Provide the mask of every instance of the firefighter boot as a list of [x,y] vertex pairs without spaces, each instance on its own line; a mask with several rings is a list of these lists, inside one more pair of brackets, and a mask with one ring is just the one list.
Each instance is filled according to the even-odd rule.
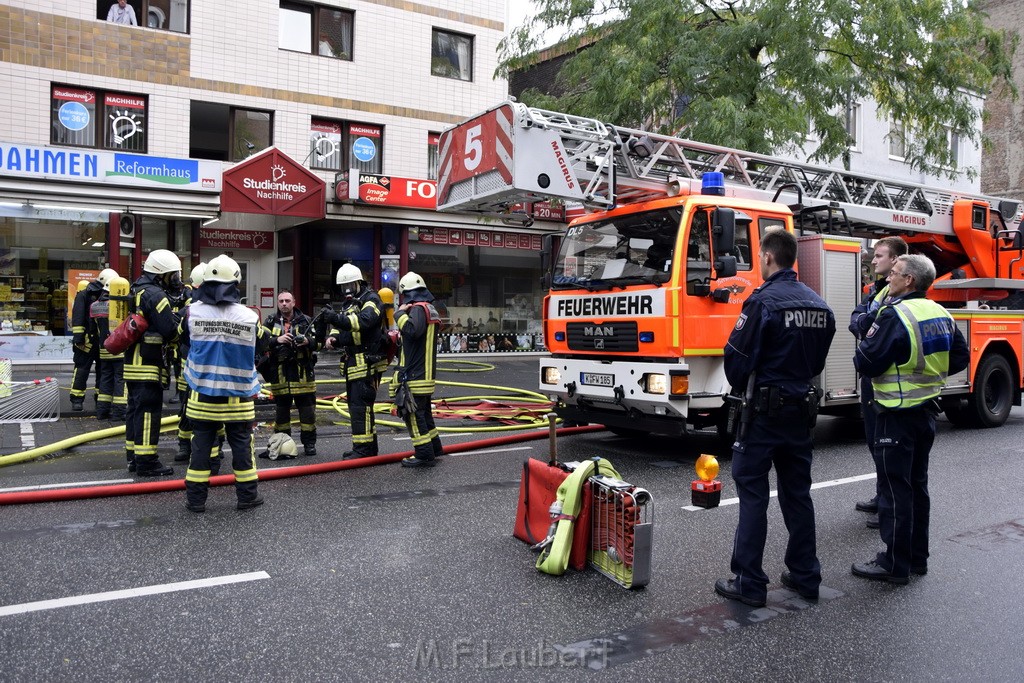
[[192,449],[190,439],[178,438],[178,452],[173,459],[174,462],[189,462],[191,457]]
[[186,481],[186,501],[185,505],[186,509],[192,512],[200,513],[205,512],[205,505],[209,484],[206,482],[200,482]]
[[369,444],[364,444],[354,445],[352,450],[343,452],[343,460],[347,460],[363,458],[374,457],[378,455],[378,445],[376,437],[373,442]]
[[154,456],[150,456],[144,457],[136,455],[135,460],[137,477],[154,477],[165,476],[173,474],[173,468],[160,462],[158,458]]
[[433,450],[434,458],[439,457],[444,455],[443,446],[442,446],[440,438],[436,437],[431,440],[431,445]]
[[126,418],[126,406],[114,404],[112,408],[111,413],[111,420],[116,421],[124,422]]
[[76,412],[80,412],[84,410],[84,396],[71,396],[70,400],[71,402],[71,407],[72,411]]
[[300,435],[300,439],[304,449],[304,455],[306,456],[313,457],[317,455],[316,446],[317,436],[316,431],[303,431]]
[[96,406],[96,418],[99,420],[109,420],[111,417],[111,402],[103,402],[97,401]]

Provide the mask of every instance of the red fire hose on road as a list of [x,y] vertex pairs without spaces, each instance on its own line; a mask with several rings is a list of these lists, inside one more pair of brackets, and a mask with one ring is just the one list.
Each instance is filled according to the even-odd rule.
[[[11,505],[53,502],[82,499],[166,492],[185,489],[185,479],[168,480],[90,487],[71,487],[63,489],[6,493],[0,494],[0,505]],[[325,473],[374,465],[394,463],[413,454],[412,450],[403,452],[345,461],[339,461],[261,470],[258,477],[261,482],[270,480]],[[448,445],[443,448],[446,454],[463,452],[496,446],[549,438],[549,431],[545,429],[531,432]],[[601,424],[579,427],[566,427],[557,429],[556,433],[561,436],[605,430]],[[230,485],[234,483],[234,476],[230,474],[211,477],[210,486]]]

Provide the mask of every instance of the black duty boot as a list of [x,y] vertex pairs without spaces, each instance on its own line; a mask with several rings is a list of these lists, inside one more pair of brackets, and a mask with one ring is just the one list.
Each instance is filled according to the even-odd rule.
[[76,412],[80,412],[84,410],[84,397],[80,397],[72,396],[70,400],[71,402],[71,407],[72,411]]
[[191,441],[188,439],[184,439],[178,438],[178,452],[173,459],[174,462],[189,462],[191,457],[192,448],[191,447]]
[[300,439],[304,449],[304,456],[313,457],[317,455],[316,447],[317,435],[315,431],[303,431],[300,435]]
[[133,473],[136,472],[136,463],[133,455],[129,453],[127,456],[127,468],[129,473]]
[[236,509],[239,510],[245,510],[261,506],[264,502],[264,498],[257,493],[250,498],[238,498]]
[[205,512],[205,506],[209,485],[205,482],[198,482],[186,481],[186,501],[185,505],[186,509],[192,512],[200,513]]
[[142,477],[157,477],[171,475],[174,471],[172,467],[164,465],[157,458],[153,457],[144,459],[136,456],[136,475]]
[[444,455],[443,447],[440,438],[432,439],[431,444],[433,450],[434,458],[439,457]]
[[125,406],[121,406],[115,404],[111,411],[111,420],[116,421],[124,422],[126,419],[126,410]]

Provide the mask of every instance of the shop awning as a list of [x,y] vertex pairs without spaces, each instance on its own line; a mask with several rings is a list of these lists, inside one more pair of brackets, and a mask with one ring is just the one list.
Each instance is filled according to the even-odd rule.
[[0,177],[0,203],[27,204],[41,208],[98,211],[184,218],[207,219],[217,217],[220,212],[220,192],[157,190],[137,187],[43,182],[4,177]]

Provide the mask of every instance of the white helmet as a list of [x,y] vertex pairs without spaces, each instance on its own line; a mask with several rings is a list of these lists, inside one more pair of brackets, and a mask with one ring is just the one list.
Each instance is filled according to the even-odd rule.
[[363,281],[363,277],[359,268],[352,264],[344,264],[338,269],[336,277],[336,284],[340,285],[345,284]]
[[409,272],[402,277],[399,283],[399,292],[400,294],[413,289],[426,288],[426,284],[422,277],[414,272]]
[[209,281],[227,283],[233,282],[240,283],[241,279],[241,273],[237,262],[225,254],[221,254],[213,259],[207,264],[204,276],[204,281]]
[[270,438],[268,444],[268,455],[269,459],[274,460],[296,457],[298,452],[295,442],[288,434],[282,433],[275,433]]
[[190,282],[193,287],[197,287],[201,285],[204,280],[207,267],[206,262],[201,262],[193,268],[190,273]]
[[97,280],[103,287],[104,291],[109,291],[109,284],[114,278],[118,277],[118,273],[113,268],[106,268],[99,273]]
[[143,266],[143,271],[156,274],[164,274],[176,272],[180,272],[182,268],[180,258],[174,253],[165,249],[156,249],[151,252],[147,258]]

